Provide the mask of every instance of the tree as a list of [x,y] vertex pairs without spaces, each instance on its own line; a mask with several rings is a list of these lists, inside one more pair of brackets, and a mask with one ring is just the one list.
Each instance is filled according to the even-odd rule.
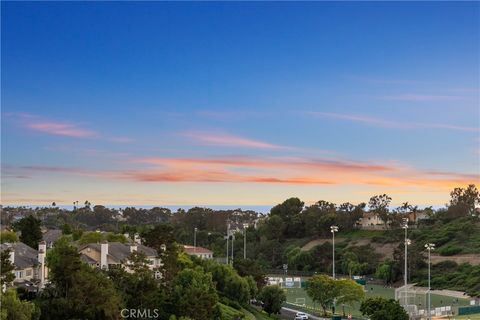
[[[303,229],[301,225],[301,221],[298,219],[294,219],[303,211],[304,203],[298,198],[289,198],[282,203],[275,206],[270,210],[270,218],[277,216],[284,222],[285,226],[284,232],[285,236],[290,237],[294,237],[299,235],[303,233]],[[294,224],[293,222],[297,222]]]
[[98,243],[104,240],[104,237],[102,233],[100,232],[86,232],[84,233],[83,233],[79,241],[79,244],[82,245],[92,243]]
[[41,225],[41,221],[32,215],[28,215],[27,217],[23,218],[14,224],[15,230],[21,231],[20,241],[35,249],[38,249],[38,245],[42,238]]
[[40,316],[40,310],[34,303],[20,300],[15,289],[8,289],[4,294],[2,290],[0,290],[1,305],[0,318],[2,320],[37,320]]
[[178,258],[180,250],[176,242],[173,233],[173,227],[169,224],[162,223],[156,225],[151,229],[146,230],[142,235],[145,245],[156,249],[159,256],[161,258],[162,264],[160,271],[162,275],[162,283],[167,286],[170,285],[179,270],[178,262]]
[[[419,241],[415,241],[410,245],[408,247],[408,254],[407,252],[408,260],[408,275],[409,279],[416,274],[417,271],[425,267],[426,267],[426,254],[423,245]],[[402,241],[397,247],[394,251],[393,256],[395,263],[395,268],[397,274],[403,273],[404,265],[405,249],[405,245]]]
[[399,302],[393,299],[387,299],[379,297],[369,298],[363,301],[361,305],[360,310],[363,315],[369,316],[371,320],[408,320],[409,317],[405,310],[399,303]]
[[335,204],[324,200],[320,200],[314,204],[305,208],[305,209],[302,213],[305,225],[305,231],[307,235],[322,236],[327,236],[330,232],[330,226],[336,223],[336,208]]
[[460,207],[464,209],[466,213],[471,215],[475,214],[475,207],[480,204],[480,193],[474,184],[470,184],[467,188],[455,188],[450,194],[451,198],[450,202],[450,206],[456,207]]
[[0,243],[13,243],[18,241],[18,237],[16,233],[11,231],[1,231],[0,234]]
[[206,273],[199,267],[192,269],[184,269],[175,277],[173,295],[176,308],[176,315],[185,316],[195,319],[210,319],[213,317],[218,298],[212,278],[211,274]]
[[81,262],[77,249],[69,244],[66,240],[63,239],[56,242],[54,247],[51,251],[47,253],[47,265],[49,269],[49,274],[50,282],[42,292],[38,298],[38,303],[42,311],[43,318],[48,319],[117,319],[122,305],[121,298],[115,290],[112,280],[108,278],[98,269],[92,268]]
[[341,267],[343,271],[344,272],[348,274],[351,279],[354,273],[356,274],[363,273],[366,268],[368,268],[368,263],[360,263],[358,258],[356,254],[351,251],[347,251],[341,258]]
[[345,312],[344,305],[352,306],[355,303],[361,301],[365,298],[365,293],[363,287],[354,281],[350,279],[342,279],[336,281],[335,284],[337,287],[338,296],[337,299],[337,303],[343,305],[343,314],[345,317]]
[[283,234],[286,227],[286,225],[284,221],[280,216],[276,215],[273,216],[271,216],[265,220],[264,220],[260,226],[261,234],[265,235],[267,239],[271,240],[274,239],[280,242],[283,238]]
[[370,198],[369,203],[369,210],[372,212],[376,213],[384,223],[386,227],[388,225],[389,217],[389,211],[388,207],[391,202],[392,198],[385,194],[381,194],[383,195],[377,195]]
[[377,278],[382,279],[386,285],[393,283],[396,279],[396,276],[394,266],[394,262],[388,259],[387,259],[379,266],[375,274]]
[[261,291],[258,297],[259,300],[263,302],[263,308],[269,315],[274,314],[278,314],[280,311],[283,304],[286,300],[286,295],[284,291],[278,286],[265,286]]
[[173,313],[172,307],[172,303],[168,297],[170,295],[160,286],[160,282],[155,277],[154,271],[150,270],[148,266],[148,261],[143,253],[133,252],[128,259],[129,263],[129,272],[124,267],[110,268],[107,272],[108,277],[112,280],[116,288],[123,296],[125,303],[125,308],[130,309],[160,309],[160,318],[168,318],[169,314]]
[[222,295],[228,298],[241,304],[247,303],[250,297],[251,289],[246,279],[239,276],[235,270],[230,266],[225,265],[217,263],[213,261],[206,261],[204,264],[205,271],[211,273],[213,281],[215,282],[217,291]]
[[3,289],[4,286],[8,286],[15,278],[13,271],[15,267],[14,266],[10,260],[10,253],[12,249],[6,249],[0,253],[0,287]]
[[243,277],[250,276],[255,280],[257,288],[260,289],[266,284],[264,268],[256,260],[248,259],[234,259],[234,267],[237,271],[239,275]]
[[70,224],[66,223],[64,225],[63,223],[62,230],[62,234],[67,235],[72,234],[73,230],[72,226]]
[[326,317],[327,313],[327,309],[332,305],[334,300],[338,294],[338,288],[335,284],[335,280],[328,276],[324,275],[317,275],[307,280],[307,286],[306,290],[309,297],[314,301],[319,303],[323,310],[323,313]]

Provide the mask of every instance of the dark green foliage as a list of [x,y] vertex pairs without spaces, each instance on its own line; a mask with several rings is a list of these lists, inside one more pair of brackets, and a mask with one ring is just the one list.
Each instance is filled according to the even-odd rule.
[[173,233],[173,227],[169,224],[161,223],[143,232],[142,236],[145,245],[156,249],[163,264],[159,271],[160,271],[163,277],[163,283],[168,286],[173,280],[179,269],[177,262],[180,249],[175,241]]
[[15,276],[13,272],[15,266],[11,263],[10,259],[10,255],[11,249],[8,249],[3,251],[0,254],[0,288],[4,285],[8,286],[15,278]]
[[377,297],[373,298],[369,298],[363,301],[361,305],[360,310],[362,314],[368,316],[372,320],[407,320],[409,319],[408,315],[402,306],[396,300]]
[[47,253],[47,265],[49,269],[49,275],[51,283],[43,290],[41,295],[37,299],[37,303],[40,307],[42,311],[42,319],[117,319],[122,306],[121,299],[114,286],[111,280],[104,275],[100,270],[92,268],[82,263],[76,248],[72,246],[64,240],[56,242],[55,246],[51,251]]
[[255,260],[250,259],[236,259],[234,262],[234,267],[240,276],[244,277],[251,276],[254,280],[259,291],[266,283],[264,268]]
[[251,297],[249,293],[253,290],[250,286],[248,281],[240,276],[238,274],[231,266],[223,265],[209,261],[204,262],[204,268],[206,272],[211,273],[213,280],[220,295],[224,296],[231,300],[235,301],[241,304],[246,304]]
[[1,302],[0,317],[3,320],[34,320],[39,319],[40,315],[40,309],[36,305],[31,302],[23,301],[19,299],[17,292],[13,289],[9,289],[4,292],[0,290],[0,298]]
[[38,245],[42,238],[41,225],[41,220],[36,218],[34,215],[28,215],[27,217],[23,218],[14,224],[14,229],[21,232],[20,241],[35,249],[38,249]]
[[[445,261],[432,265],[431,276],[431,285],[433,289],[446,289],[464,291],[471,296],[480,297],[480,266],[478,265],[473,266],[467,263],[459,265],[452,261]],[[422,272],[418,273],[414,280],[417,283],[422,286],[427,286],[427,270],[422,270]]]
[[206,273],[199,267],[192,269],[185,269],[178,273],[174,281],[173,297],[176,310],[176,315],[189,317],[193,319],[203,320],[212,319],[216,311],[216,305],[218,301],[218,297],[210,274]]
[[0,243],[13,243],[18,241],[19,240],[17,235],[15,232],[9,231],[0,231]]
[[286,295],[284,291],[280,287],[276,286],[265,286],[259,293],[258,299],[264,303],[263,307],[264,311],[269,314],[275,314],[279,313],[283,304],[286,300]]
[[65,236],[66,235],[72,234],[73,230],[72,226],[70,224],[66,223],[62,226],[62,232]]

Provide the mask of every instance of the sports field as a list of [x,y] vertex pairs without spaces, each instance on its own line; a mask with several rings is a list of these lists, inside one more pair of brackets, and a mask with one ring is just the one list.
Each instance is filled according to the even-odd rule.
[[[310,299],[303,288],[292,288],[288,289],[285,289],[287,294],[287,302],[294,304],[305,304],[306,308],[310,309],[314,308],[316,310],[321,311],[321,308]],[[432,304],[432,308],[444,306],[453,306],[451,307],[465,306],[469,305],[469,299],[458,299],[450,297],[431,294]],[[386,298],[394,298],[395,293],[393,288],[387,288],[377,285],[368,285],[365,287],[366,291],[367,297],[371,297],[378,296]],[[355,305],[351,307],[345,306],[346,313],[350,313],[355,316],[360,316],[359,305]],[[424,309],[426,304],[426,296],[416,296],[416,303],[419,309]],[[479,315],[470,316],[470,320],[480,320]],[[337,305],[337,311],[342,313],[342,305]],[[458,318],[459,319],[468,319],[468,317]]]

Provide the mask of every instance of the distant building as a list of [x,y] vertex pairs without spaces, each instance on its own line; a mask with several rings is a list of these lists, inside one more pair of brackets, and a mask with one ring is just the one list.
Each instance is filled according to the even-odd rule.
[[45,231],[42,236],[42,240],[45,241],[47,248],[52,248],[54,243],[63,235],[62,232],[62,230],[58,229],[49,229]]
[[415,212],[411,212],[407,214],[407,217],[410,223],[418,223],[419,221],[429,219],[428,215],[423,211],[419,211]]
[[185,252],[189,255],[195,256],[204,259],[212,259],[213,257],[213,253],[211,250],[201,247],[197,247],[186,245],[183,246]]
[[134,243],[130,244],[125,244],[118,242],[105,242],[101,243],[95,243],[87,244],[79,248],[79,253],[80,251],[82,261],[83,261],[91,265],[106,269],[117,266],[122,265],[128,270],[130,257],[133,252],[139,252],[144,254],[149,262],[149,268],[153,270],[162,266],[161,261],[155,249],[139,244]]
[[380,219],[379,215],[373,212],[365,212],[362,218],[360,218],[357,222],[357,226],[361,228],[366,227],[384,225],[384,222]]

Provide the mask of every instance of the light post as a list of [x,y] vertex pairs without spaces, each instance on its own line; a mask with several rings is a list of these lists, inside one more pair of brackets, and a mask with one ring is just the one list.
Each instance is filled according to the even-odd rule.
[[196,234],[198,229],[196,226],[194,229],[194,252],[196,253],[197,244],[196,243]]
[[426,243],[428,244],[425,244],[425,247],[428,251],[428,318],[426,319],[431,320],[431,274],[431,251],[435,249],[435,244],[430,243]]
[[246,259],[246,230],[248,226],[248,224],[246,223],[243,224],[244,238],[244,259]]
[[408,303],[407,298],[408,300],[407,293],[408,295],[407,286],[408,281],[407,274],[407,269],[408,253],[408,249],[407,251],[408,246],[411,242],[410,241],[407,237],[408,223],[408,218],[404,218],[402,227],[405,231],[404,244],[404,305],[406,306]]
[[330,229],[331,229],[332,237],[333,249],[332,253],[333,253],[333,268],[332,275],[333,273],[333,278],[335,281],[335,232],[338,232],[338,226],[331,226]]
[[226,244],[227,249],[226,254],[226,263],[228,266],[229,262],[229,245],[230,229],[230,223],[228,219],[227,221],[227,234],[226,238],[227,242]]
[[232,231],[232,258],[229,260],[231,260],[230,262],[232,265],[233,267],[233,248],[234,250],[233,244],[233,240],[235,240],[235,235]]
[[[333,264],[332,268],[333,280],[335,280],[335,232],[338,232],[338,226],[331,226],[330,229],[331,229],[332,237],[332,244],[333,250],[332,248],[333,258]],[[333,304],[333,314],[335,314],[336,310],[336,300],[334,297]]]

